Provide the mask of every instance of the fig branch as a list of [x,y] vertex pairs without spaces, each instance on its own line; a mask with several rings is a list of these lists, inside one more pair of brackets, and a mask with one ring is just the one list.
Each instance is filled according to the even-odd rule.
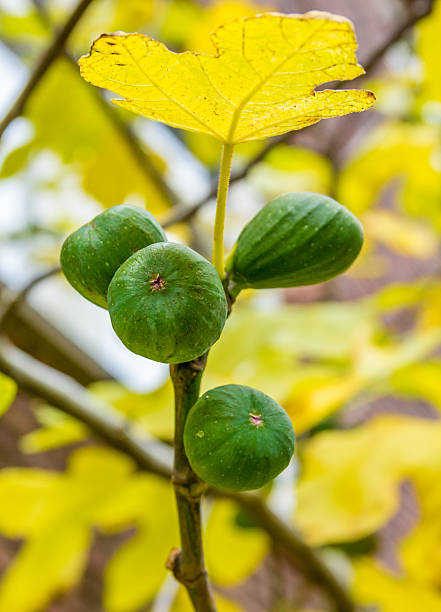
[[178,551],[172,551],[167,566],[173,573],[175,577],[186,589],[196,612],[216,612],[216,606],[204,562],[202,535],[201,512],[201,498],[205,485],[192,470],[185,452],[183,441],[185,423],[190,410],[199,397],[201,380],[206,362],[206,355],[190,362],[170,366],[170,375],[174,386],[175,402],[174,465],[172,479],[174,487],[177,506],[182,550]]
[[[188,414],[199,397],[201,381],[207,358],[207,354],[189,362],[170,366],[170,375],[173,383],[175,400],[174,466],[172,480],[175,490],[182,550],[171,553],[167,566],[173,573],[175,577],[186,589],[196,612],[216,612],[217,610],[204,560],[201,515],[201,500],[205,485],[192,470],[184,446],[184,429]],[[221,280],[224,275],[224,231],[226,206],[234,145],[225,143],[223,147],[219,175],[216,212],[213,237],[213,264]],[[227,288],[225,292],[228,298]]]
[[[188,414],[199,397],[201,381],[208,354],[187,363],[170,365],[170,375],[173,382],[175,401],[174,465],[172,479],[175,491],[182,550],[171,552],[167,565],[177,579],[186,589],[196,612],[216,612],[216,606],[204,561],[201,514],[201,500],[205,485],[192,470],[184,446],[184,429]],[[213,264],[221,279],[224,275],[224,251],[223,240],[226,206],[234,145],[224,143],[220,165],[213,239]]]

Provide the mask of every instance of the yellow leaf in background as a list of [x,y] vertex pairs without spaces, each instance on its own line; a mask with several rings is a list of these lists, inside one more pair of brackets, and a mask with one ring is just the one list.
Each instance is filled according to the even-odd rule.
[[[153,553],[152,570],[138,579],[138,590],[133,587],[130,592],[134,599],[140,590],[150,588],[155,577],[161,582],[165,573],[164,567],[156,562],[155,551],[159,551],[165,558],[169,548],[177,542],[174,501],[170,485],[155,477],[134,473],[134,463],[123,454],[107,448],[88,446],[71,453],[67,471],[62,473],[30,469],[3,470],[0,474],[0,531],[12,537],[23,536],[27,538],[2,578],[0,586],[0,612],[36,612],[46,608],[47,603],[57,594],[75,586],[81,578],[87,558],[93,528],[102,528],[109,533],[132,524],[141,526],[144,559]],[[118,571],[113,586],[120,598],[121,576]],[[145,563],[138,572],[145,571]],[[124,587],[125,598],[129,598]]]
[[[42,152],[49,150],[53,152],[80,177],[81,183],[85,190],[105,207],[121,204],[131,196],[148,203],[149,211],[156,215],[167,211],[168,204],[153,180],[146,173],[124,138],[102,110],[102,104],[93,91],[77,76],[75,66],[60,58],[51,68],[40,86],[30,100],[25,115],[33,123],[34,133],[29,143],[12,151],[6,158],[1,169],[0,178],[6,178],[22,170]],[[145,152],[158,168],[157,159],[146,147]]]
[[419,330],[407,336],[400,342],[394,342],[383,346],[376,343],[371,339],[360,345],[360,349],[357,355],[357,361],[355,365],[357,373],[366,381],[371,384],[388,381],[391,376],[398,370],[428,357],[433,351],[437,349],[441,340],[441,329],[435,329]]
[[35,524],[44,508],[48,495],[61,477],[59,474],[37,469],[13,468],[7,468],[0,471],[0,498],[1,502],[0,517],[0,532],[8,537],[14,538],[26,536],[32,532]]
[[398,190],[398,201],[409,214],[429,218],[434,221],[438,230],[441,229],[441,217],[439,203],[441,195],[441,173],[434,163],[439,147],[438,132],[429,126],[400,122],[389,122],[376,129],[366,141],[361,151],[351,158],[339,175],[337,199],[357,215],[379,202],[382,191],[393,179]]
[[23,436],[20,440],[19,446],[22,453],[30,454],[42,452],[83,441],[90,433],[86,426],[79,422],[67,422],[61,426],[39,428]]
[[[146,473],[136,473],[119,488],[118,496],[109,498],[95,508],[92,513],[92,519],[93,523],[99,525],[100,530],[110,534],[115,533],[130,524],[137,524],[144,521],[146,515],[152,506],[152,513],[157,511],[156,504],[156,493],[158,489],[165,481],[158,481],[158,477],[153,476]],[[173,510],[173,503],[167,511]],[[162,491],[162,487],[158,490]]]
[[439,612],[441,608],[441,594],[435,589],[431,589],[412,580],[392,573],[369,559],[363,559],[354,563],[355,573],[355,579],[353,593],[356,602],[364,606],[370,606],[383,612],[414,612],[418,610],[425,612]]
[[173,491],[169,484],[158,479],[151,479],[149,486],[149,493],[145,500],[145,515],[138,523],[138,533],[118,550],[111,559],[106,568],[104,576],[104,608],[109,612],[132,612],[139,609],[153,599],[157,591],[167,575],[165,564],[169,553],[172,548],[178,545],[179,541]]
[[142,31],[151,21],[154,17],[155,9],[160,7],[160,3],[155,0],[94,0],[82,18],[81,22],[81,26],[75,29],[69,39],[69,47],[79,54],[89,47],[90,41],[98,36],[104,31],[110,32],[115,30],[134,31]]
[[395,284],[389,285],[375,294],[374,300],[379,309],[383,312],[418,305],[424,298],[427,289],[424,282],[415,282],[411,284]]
[[416,220],[385,210],[374,210],[363,215],[363,227],[370,238],[382,243],[391,250],[405,256],[423,259],[431,258],[437,254],[439,247],[439,240],[434,230],[429,223],[419,222]]
[[293,191],[309,191],[326,194],[330,192],[333,172],[329,159],[313,151],[303,148],[284,145],[279,145],[269,152],[255,170],[249,173],[249,180],[262,190],[266,198],[271,199],[285,193]]
[[441,413],[441,361],[430,361],[426,362],[413,364],[399,370],[393,374],[390,381],[392,386],[396,392],[422,399],[431,402]]
[[213,507],[209,515],[205,535],[205,550],[207,569],[214,582],[223,586],[233,585],[243,580],[255,571],[269,552],[271,546],[269,538],[263,531],[257,528],[240,526],[237,519],[239,507],[235,503],[225,500],[214,502]]
[[247,305],[238,306],[233,317],[228,320],[221,338],[213,347],[208,362],[204,390],[221,384],[234,383],[255,386],[273,397],[278,401],[282,401],[291,391],[296,370],[302,366],[298,363],[300,359],[348,362],[352,357],[354,342],[359,330],[371,330],[374,324],[374,314],[370,304],[364,301],[354,303],[344,302],[285,306],[278,308],[275,313],[267,310],[258,310]]
[[45,39],[48,35],[52,34],[46,24],[43,24],[36,10],[32,10],[25,14],[20,14],[8,13],[3,6],[0,13],[0,33],[5,40],[9,40],[18,43],[29,45],[29,41],[38,42]]
[[93,384],[89,387],[92,392],[113,406],[119,411],[154,436],[161,439],[171,440],[173,436],[174,421],[173,392],[171,381],[167,379],[165,383],[153,391],[145,393],[136,393],[128,390],[119,383],[112,381],[101,381]]
[[295,382],[290,393],[283,401],[283,406],[292,420],[296,433],[300,434],[306,431],[340,408],[363,388],[364,380],[353,373],[330,373],[328,368],[320,371],[316,368],[312,368],[312,372],[305,371],[305,375]]
[[399,498],[399,485],[405,477],[417,480],[426,472],[441,474],[441,422],[398,416],[378,417],[355,429],[344,431],[325,432],[314,437],[302,446],[302,471],[298,489],[298,503],[296,523],[310,543],[317,545],[341,541],[355,540],[375,532],[390,519],[398,508]]
[[420,21],[417,25],[416,50],[423,67],[423,83],[421,89],[421,102],[424,103],[432,101],[441,102],[441,85],[439,77],[438,63],[441,56],[441,38],[439,34],[441,27],[441,2],[436,0],[430,15]]
[[416,327],[420,330],[434,330],[435,334],[440,329],[441,325],[441,286],[437,283],[431,283],[427,288],[427,293],[418,314],[418,318]]
[[[182,587],[178,592],[174,602],[169,612],[193,612],[194,609],[190,602],[189,597]],[[216,594],[215,597],[218,612],[245,612],[243,608],[236,603],[226,599],[226,598]]]
[[86,479],[90,484],[95,481],[107,485],[107,482],[113,482],[115,486],[122,481],[134,471],[134,463],[132,459],[126,455],[110,448],[106,447],[86,447],[78,450],[70,455],[68,466],[68,473],[75,479],[81,480]]
[[241,18],[254,16],[254,15],[272,10],[274,8],[268,3],[267,5],[257,4],[247,0],[217,0],[206,6],[196,27],[188,29],[188,36],[185,42],[185,47],[193,51],[200,53],[215,53],[216,51],[211,35],[221,26],[230,21]]
[[223,142],[236,143],[284,133],[310,125],[322,119],[365,110],[374,104],[373,93],[362,90],[326,90],[315,92],[315,87],[327,81],[353,79],[364,72],[357,62],[355,52],[357,45],[351,23],[344,18],[316,11],[300,15],[267,14],[231,22],[219,28],[212,38],[218,56],[200,55],[189,52],[176,55],[159,42],[141,34],[103,35],[95,41],[88,56],[79,59],[81,73],[85,80],[123,96],[116,104],[152,119],[177,127],[209,134]]
[[38,402],[34,409],[34,414],[40,427],[22,436],[19,443],[20,449],[23,453],[38,453],[81,441],[90,436],[90,431],[84,424],[72,417],[49,405]]
[[408,574],[419,583],[439,589],[441,585],[441,493],[439,485],[440,476],[436,466],[431,470],[429,465],[425,470],[417,474],[416,483],[419,511],[418,521],[401,542],[397,551],[400,564]]
[[265,532],[258,528],[250,527],[241,527],[238,518],[239,506],[233,502],[223,500],[214,502],[209,515],[205,535],[205,553],[208,572],[215,583],[224,586],[230,586],[248,578],[258,567],[269,552],[272,544]]
[[19,558],[10,565],[3,577],[0,589],[0,612],[24,612],[44,610],[52,597],[73,588],[79,581],[82,575],[87,558],[88,550],[90,543],[90,531],[84,525],[76,524],[68,524],[64,529],[57,525],[48,526],[47,531],[39,537],[28,540],[21,548]]
[[185,48],[188,37],[188,33],[197,28],[204,17],[204,14],[207,8],[191,0],[168,0],[167,5],[162,7],[162,21],[159,28],[159,37],[167,41],[173,48]]
[[16,395],[17,390],[17,386],[15,382],[10,378],[2,373],[0,373],[0,417],[8,409],[14,400]]
[[[213,168],[218,166],[221,156],[222,148],[222,144],[208,135],[200,132],[192,132],[190,131],[185,133],[185,141],[193,154],[206,165]],[[235,150],[236,158],[241,158],[244,162],[257,155],[265,145],[266,141],[254,140],[239,144]]]

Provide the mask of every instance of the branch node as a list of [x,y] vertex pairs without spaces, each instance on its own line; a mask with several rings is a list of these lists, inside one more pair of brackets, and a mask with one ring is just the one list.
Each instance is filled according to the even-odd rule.
[[175,575],[176,575],[177,570],[182,552],[180,548],[175,547],[173,548],[172,548],[167,559],[165,567]]

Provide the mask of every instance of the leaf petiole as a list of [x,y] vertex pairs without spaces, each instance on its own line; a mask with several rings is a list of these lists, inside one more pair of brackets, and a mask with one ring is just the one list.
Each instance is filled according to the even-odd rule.
[[225,143],[223,145],[218,184],[216,212],[214,228],[213,243],[213,263],[221,279],[224,277],[224,229],[226,204],[230,178],[232,158],[235,144]]

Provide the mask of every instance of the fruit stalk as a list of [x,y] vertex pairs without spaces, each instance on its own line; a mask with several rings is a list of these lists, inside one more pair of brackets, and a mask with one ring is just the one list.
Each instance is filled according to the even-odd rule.
[[174,487],[178,513],[181,542],[181,550],[174,550],[170,555],[167,566],[173,573],[175,577],[186,589],[196,612],[216,612],[216,606],[204,562],[202,539],[201,510],[201,497],[206,485],[198,478],[191,468],[186,455],[183,442],[183,434],[186,419],[191,408],[199,396],[201,380],[206,362],[206,355],[189,362],[170,366],[170,375],[174,386],[175,402],[175,426],[174,447],[175,453],[173,474],[172,479]]
[[222,153],[219,176],[217,196],[216,214],[215,218],[213,242],[213,264],[222,280],[224,276],[224,246],[223,241],[226,204],[229,186],[231,169],[232,158],[234,149],[234,144],[224,143]]

